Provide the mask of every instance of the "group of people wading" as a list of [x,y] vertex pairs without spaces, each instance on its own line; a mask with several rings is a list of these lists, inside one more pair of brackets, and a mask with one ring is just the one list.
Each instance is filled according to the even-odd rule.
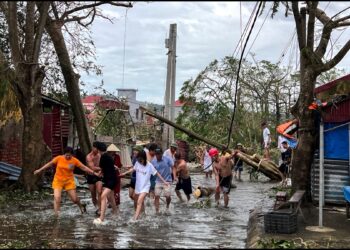
[[[173,143],[168,150],[163,153],[163,149],[154,143],[147,147],[143,148],[139,146],[133,148],[131,159],[132,161],[132,166],[128,166],[129,170],[123,173],[120,172],[121,165],[120,156],[116,153],[120,151],[113,143],[107,147],[103,142],[93,142],[93,149],[86,157],[86,166],[73,155],[73,149],[69,147],[65,148],[64,154],[56,157],[39,169],[33,172],[36,175],[53,166],[57,167],[55,173],[52,184],[54,192],[54,211],[58,217],[60,213],[61,196],[62,190],[66,190],[70,198],[79,208],[82,213],[86,213],[86,204],[81,203],[76,191],[76,183],[74,177],[74,170],[76,166],[86,173],[86,178],[91,192],[92,202],[96,209],[96,214],[99,217],[94,220],[95,225],[104,223],[106,210],[109,205],[112,209],[112,214],[117,214],[119,210],[121,178],[131,173],[129,189],[129,197],[133,200],[135,212],[133,219],[137,220],[144,211],[144,204],[146,197],[153,199],[155,207],[156,213],[159,213],[160,207],[160,196],[165,196],[166,209],[169,209],[171,201],[171,187],[172,183],[176,183],[175,192],[180,201],[184,201],[180,192],[181,188],[186,196],[188,202],[192,193],[192,186],[190,172],[187,163],[179,152],[177,152],[177,144]],[[220,194],[222,191],[224,198],[224,206],[228,206],[232,180],[232,170],[235,161],[234,159],[237,149],[233,153],[227,152],[220,155],[216,148],[208,148],[207,153],[210,159],[206,159],[207,169],[212,168],[215,175],[216,188],[213,190],[217,204],[219,206]],[[201,194],[197,189],[194,195],[197,199],[205,193],[203,188]]]
[[130,169],[124,173],[120,173],[121,164],[120,157],[117,153],[119,150],[113,143],[107,147],[104,143],[95,141],[92,150],[86,157],[86,166],[74,156],[72,147],[68,147],[64,149],[64,154],[56,157],[39,169],[34,171],[35,176],[49,168],[55,166],[56,170],[52,183],[52,187],[54,191],[54,209],[56,217],[60,215],[60,211],[62,190],[66,190],[73,203],[77,204],[82,214],[86,212],[86,204],[81,203],[76,191],[76,182],[74,176],[74,169],[77,167],[86,173],[86,178],[89,185],[93,205],[97,208],[96,213],[99,217],[94,220],[95,225],[104,223],[106,211],[108,204],[112,207],[113,214],[117,214],[119,210],[121,178],[128,174],[131,174],[129,190],[129,195],[134,203],[135,213],[133,218],[137,221],[144,210],[144,202],[146,197],[153,198],[157,214],[159,213],[160,201],[160,197],[163,193],[166,199],[166,207],[168,210],[171,200],[171,185],[174,181],[176,185],[175,191],[180,200],[183,201],[180,191],[182,188],[189,202],[192,191],[191,179],[187,163],[177,151],[177,144],[172,144],[170,148],[163,153],[163,149],[156,144],[152,144],[147,148],[137,147],[133,148],[132,159],[132,166],[126,166]]

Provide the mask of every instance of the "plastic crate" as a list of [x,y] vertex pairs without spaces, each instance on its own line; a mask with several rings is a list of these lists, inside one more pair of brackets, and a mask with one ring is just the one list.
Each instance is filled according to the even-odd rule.
[[268,233],[274,233],[289,234],[297,232],[297,213],[289,210],[279,210],[275,211],[269,212],[264,215],[264,224],[265,232]]

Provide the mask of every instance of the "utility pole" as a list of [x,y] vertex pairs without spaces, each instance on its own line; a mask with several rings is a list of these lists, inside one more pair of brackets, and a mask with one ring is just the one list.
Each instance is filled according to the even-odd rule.
[[[177,24],[170,24],[169,34],[169,38],[165,40],[165,46],[168,50],[167,73],[166,86],[164,104],[165,104],[164,117],[170,121],[174,122],[175,110],[174,111],[175,101],[175,90],[176,68],[176,34]],[[174,142],[174,128],[164,123],[163,138],[163,148],[169,148],[170,143]]]

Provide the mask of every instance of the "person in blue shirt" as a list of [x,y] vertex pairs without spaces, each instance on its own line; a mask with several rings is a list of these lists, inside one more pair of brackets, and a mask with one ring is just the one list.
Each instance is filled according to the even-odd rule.
[[164,195],[166,198],[166,207],[168,211],[171,200],[171,188],[170,184],[172,183],[172,174],[176,175],[176,172],[174,166],[174,161],[170,158],[167,156],[163,156],[163,151],[160,147],[155,150],[155,156],[156,156],[151,162],[157,171],[169,185],[165,185],[159,177],[156,178],[155,193],[155,203],[156,213],[159,214],[160,198],[161,195],[164,191]]

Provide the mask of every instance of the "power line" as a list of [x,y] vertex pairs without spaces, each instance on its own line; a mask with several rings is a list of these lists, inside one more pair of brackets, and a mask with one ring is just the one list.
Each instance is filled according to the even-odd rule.
[[125,67],[125,54],[126,48],[125,50],[126,40],[126,30],[127,18],[127,14],[128,8],[126,8],[125,17],[124,33],[124,37],[123,52],[123,66],[122,81],[122,88],[124,88],[124,83]]
[[347,29],[349,27],[346,27],[340,34],[338,37],[331,46],[331,48],[328,52],[326,56],[327,59],[329,54],[332,50],[331,58],[333,53],[333,48],[338,40],[339,40],[342,35]]
[[[243,42],[246,38],[246,36],[250,26],[253,19],[254,14],[258,5],[258,3],[257,1],[252,11],[248,21],[242,34],[241,35],[239,42],[234,52],[234,58],[238,57],[238,56],[242,50],[242,46]],[[238,50],[239,46],[241,47],[241,51]]]
[[232,55],[232,57],[235,57],[236,55],[236,51],[237,51],[238,54],[240,52],[238,51],[237,50],[239,47],[239,46],[244,39],[246,32],[247,31],[251,21],[254,13],[258,4],[258,2],[257,2],[254,7],[251,14],[249,19],[247,23],[243,32],[243,36],[242,34],[238,42]]
[[293,41],[294,37],[296,34],[296,29],[295,29],[293,34],[292,35],[292,36],[288,42],[286,46],[283,50],[277,62],[278,66],[282,61],[282,60],[285,56],[289,47],[290,47]]
[[271,7],[268,12],[261,26],[260,27],[260,28],[257,33],[254,40],[253,41],[247,53],[246,54],[245,58],[246,58],[254,44],[259,34],[267,19],[267,18],[271,11]]
[[[240,34],[242,38],[242,3],[240,0]],[[240,44],[241,50],[242,52],[242,41]]]
[[256,12],[255,17],[253,22],[246,40],[243,49],[238,66],[237,74],[235,91],[234,104],[234,108],[231,121],[228,139],[227,148],[229,148],[230,141],[232,133],[233,128],[233,124],[235,116],[235,114],[237,103],[237,95],[239,80],[239,75],[242,61],[245,49],[248,42],[250,36],[254,27],[256,20],[259,14],[259,12],[263,2],[261,0],[257,11]]

